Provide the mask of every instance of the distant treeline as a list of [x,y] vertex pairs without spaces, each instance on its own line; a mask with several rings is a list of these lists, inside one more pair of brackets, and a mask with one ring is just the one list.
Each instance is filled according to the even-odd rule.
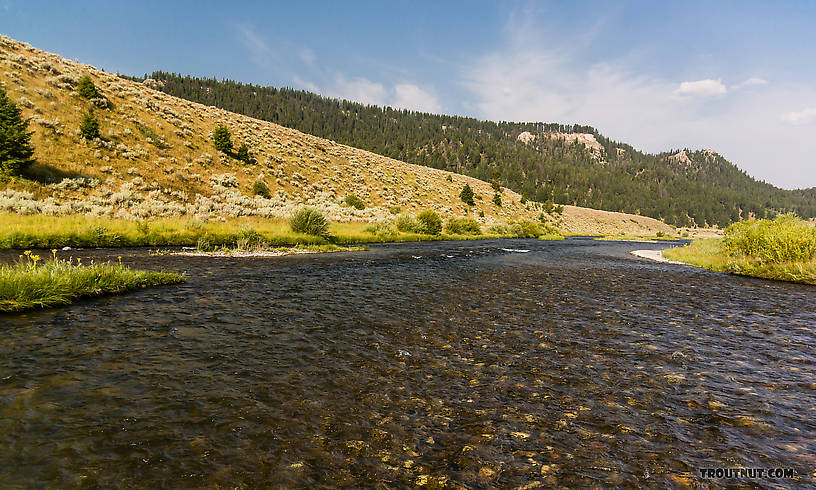
[[[673,153],[647,154],[636,150],[629,145],[610,140],[589,126],[537,123],[492,122],[463,117],[431,114],[327,98],[313,93],[287,88],[262,87],[228,80],[204,79],[163,72],[144,76],[161,82],[161,90],[168,94],[261,119],[407,162],[448,170],[499,183],[533,200],[543,202],[551,198],[555,202],[656,217],[676,226],[695,224],[723,226],[750,215],[768,217],[783,212],[794,212],[805,218],[816,217],[816,188],[788,191],[754,179],[714,152],[687,152],[690,162],[667,158]],[[591,133],[603,148],[600,152],[556,138],[540,137],[546,132]],[[526,131],[537,137],[528,143],[518,141],[518,135]]]

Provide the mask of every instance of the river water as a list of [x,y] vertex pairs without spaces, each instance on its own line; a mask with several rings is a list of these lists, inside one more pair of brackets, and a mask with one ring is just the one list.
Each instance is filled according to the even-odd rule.
[[[534,486],[553,487],[810,487],[816,479],[816,288],[715,273],[634,258],[627,251],[668,245],[570,239],[560,242],[517,240],[382,245],[360,252],[267,258],[222,259],[151,255],[145,250],[70,251],[86,260],[116,257],[135,267],[187,272],[187,283],[87,301],[50,311],[0,316],[0,487],[408,487],[421,484],[474,488]],[[793,468],[797,476],[759,479],[703,479],[699,468]]]

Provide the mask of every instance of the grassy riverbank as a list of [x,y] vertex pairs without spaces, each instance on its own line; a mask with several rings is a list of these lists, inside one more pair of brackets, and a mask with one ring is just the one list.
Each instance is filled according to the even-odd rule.
[[332,222],[327,237],[316,236],[293,232],[286,220],[251,217],[237,218],[224,221],[200,221],[189,218],[164,218],[142,221],[74,215],[62,216],[25,215],[8,213],[0,213],[0,248],[28,249],[33,248],[51,249],[66,247],[197,246],[204,241],[211,246],[233,246],[244,241],[259,242],[272,247],[298,246],[343,245],[382,242],[401,242],[503,238],[520,236],[539,236],[525,228],[521,229],[521,235],[508,225],[501,229],[502,233],[457,234],[444,233],[432,235],[397,231],[393,226],[381,226],[358,222],[344,223]]
[[38,255],[27,252],[21,256],[18,263],[0,266],[0,312],[18,312],[27,310],[66,305],[82,298],[121,293],[151,286],[174,284],[183,282],[183,277],[175,273],[154,272],[134,270],[120,263],[111,263],[83,265],[80,260],[64,259],[57,258],[55,249],[50,259],[44,262]]
[[666,258],[686,263],[711,270],[776,280],[810,284],[816,284],[816,227],[794,216],[786,215],[772,220],[753,220],[733,224],[726,228],[722,239],[698,239],[686,246],[664,250],[663,254]]

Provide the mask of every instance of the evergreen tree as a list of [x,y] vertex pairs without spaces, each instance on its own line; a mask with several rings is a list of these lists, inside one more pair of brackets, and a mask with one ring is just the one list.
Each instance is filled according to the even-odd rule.
[[34,151],[30,140],[32,133],[27,131],[28,125],[28,120],[23,119],[21,110],[8,98],[4,89],[0,86],[0,174],[19,175],[33,162],[32,156]]
[[495,204],[500,207],[502,206],[502,201],[501,196],[499,193],[495,193],[493,199],[494,204]]
[[80,78],[77,87],[77,93],[82,97],[89,100],[101,97],[101,95],[96,88],[92,80],[89,75],[85,75]]
[[230,154],[233,148],[233,144],[231,140],[231,134],[228,128],[224,124],[219,124],[215,129],[213,133],[214,146],[216,150],[226,154]]
[[101,137],[99,130],[99,123],[94,114],[93,110],[89,109],[87,113],[84,115],[79,127],[82,137],[90,141]]
[[255,164],[256,161],[250,152],[248,146],[243,142],[238,149],[236,153],[236,158],[241,161],[247,164]]
[[472,188],[466,183],[461,192],[459,197],[462,201],[470,206],[475,205],[474,198],[474,194]]

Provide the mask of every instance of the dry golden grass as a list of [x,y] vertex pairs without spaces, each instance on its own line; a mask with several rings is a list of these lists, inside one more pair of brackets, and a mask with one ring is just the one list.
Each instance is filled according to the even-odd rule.
[[[537,220],[539,212],[532,203],[521,205],[518,193],[503,189],[502,207],[492,203],[493,190],[488,183],[473,178],[398,161],[273,124],[169,96],[150,87],[150,81],[140,84],[0,36],[0,81],[30,119],[38,163],[32,171],[39,181],[13,179],[0,182],[0,208],[28,213],[113,215],[132,219],[165,216],[192,215],[200,219],[250,215],[285,218],[303,204],[319,208],[333,221],[382,222],[390,219],[392,206],[414,215],[427,208],[437,211],[444,218],[469,215],[485,226],[517,220]],[[636,219],[638,233],[665,231],[663,223],[630,215],[596,214],[597,219],[587,220],[584,215],[603,212],[566,213],[560,223],[572,233],[630,232],[628,222]],[[89,75],[111,107],[96,110],[104,142],[86,142],[78,135],[79,122],[89,106],[72,88],[82,75]],[[235,145],[246,142],[258,163],[249,166],[215,152],[210,133],[219,122],[230,127]],[[469,208],[458,197],[465,183],[483,198]],[[264,180],[271,194],[271,199],[253,198],[251,188],[257,180]],[[349,193],[360,197],[366,206],[362,211],[340,204]],[[32,193],[3,196],[4,189]]]

